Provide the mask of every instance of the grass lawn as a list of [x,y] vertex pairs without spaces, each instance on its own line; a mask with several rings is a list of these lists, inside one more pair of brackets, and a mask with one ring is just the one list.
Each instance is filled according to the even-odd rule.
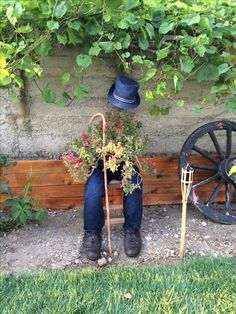
[[63,314],[68,313],[81,314],[104,313],[114,314],[118,313],[125,314],[161,313],[165,314],[190,313],[204,314],[209,313],[236,314],[236,260],[227,258],[196,258],[187,260],[175,266],[164,265],[148,267],[113,267],[101,270],[93,269],[87,269],[80,271],[62,271],[42,272],[37,274],[1,275],[0,285],[1,289],[0,310],[1,314],[21,313],[25,314],[46,313],[50,314],[57,313]]

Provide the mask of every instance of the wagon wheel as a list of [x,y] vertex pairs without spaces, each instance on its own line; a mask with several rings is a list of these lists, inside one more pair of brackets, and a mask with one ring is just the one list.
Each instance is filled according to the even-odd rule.
[[[186,140],[181,150],[179,161],[179,174],[181,174],[181,168],[189,164],[194,168],[194,182],[189,197],[192,203],[204,214],[215,221],[226,224],[236,224],[236,205],[233,198],[235,197],[236,187],[235,183],[236,178],[236,174],[228,176],[229,171],[232,166],[236,164],[236,154],[232,154],[235,152],[233,138],[236,134],[236,123],[231,121],[218,121],[205,124],[193,132]],[[198,159],[201,161],[197,164]]]

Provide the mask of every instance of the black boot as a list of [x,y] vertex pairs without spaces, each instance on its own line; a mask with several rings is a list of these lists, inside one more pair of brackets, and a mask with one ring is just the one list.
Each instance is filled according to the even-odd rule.
[[126,255],[130,257],[134,257],[138,256],[141,250],[141,239],[140,234],[139,232],[135,232],[130,230],[126,230],[124,236],[124,248]]
[[83,245],[84,251],[88,259],[92,260],[96,260],[100,258],[101,256],[101,233],[91,233],[85,232],[84,235]]

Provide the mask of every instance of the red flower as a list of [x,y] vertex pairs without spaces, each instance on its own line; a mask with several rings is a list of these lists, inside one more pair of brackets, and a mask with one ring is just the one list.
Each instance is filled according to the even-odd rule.
[[156,167],[157,165],[157,161],[155,160],[150,160],[150,164],[152,167]]
[[88,137],[88,135],[87,134],[83,132],[81,135],[81,136],[83,139],[87,139]]
[[78,164],[83,163],[83,161],[84,160],[78,159],[74,161],[77,165]]
[[121,132],[122,128],[122,124],[120,124],[116,126],[116,132],[119,134]]
[[89,142],[87,141],[82,141],[82,144],[85,146],[89,146]]

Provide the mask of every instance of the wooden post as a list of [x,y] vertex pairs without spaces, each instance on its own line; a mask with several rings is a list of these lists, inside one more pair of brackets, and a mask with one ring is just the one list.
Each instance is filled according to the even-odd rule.
[[110,227],[110,213],[109,204],[108,193],[107,180],[106,155],[104,148],[106,144],[105,139],[105,135],[106,123],[104,115],[102,113],[98,113],[94,115],[93,115],[90,120],[89,123],[89,127],[94,119],[95,118],[99,116],[102,118],[103,122],[103,155],[104,177],[105,195],[105,200],[107,215],[107,221],[108,239],[108,245],[110,255],[112,252],[112,250],[111,234]]
[[193,181],[193,169],[189,166],[191,165],[187,164],[186,167],[181,169],[181,182],[182,202],[182,213],[181,232],[181,239],[180,254],[180,258],[183,259],[184,255],[185,240],[186,230],[186,217],[187,205],[188,197],[190,193]]

